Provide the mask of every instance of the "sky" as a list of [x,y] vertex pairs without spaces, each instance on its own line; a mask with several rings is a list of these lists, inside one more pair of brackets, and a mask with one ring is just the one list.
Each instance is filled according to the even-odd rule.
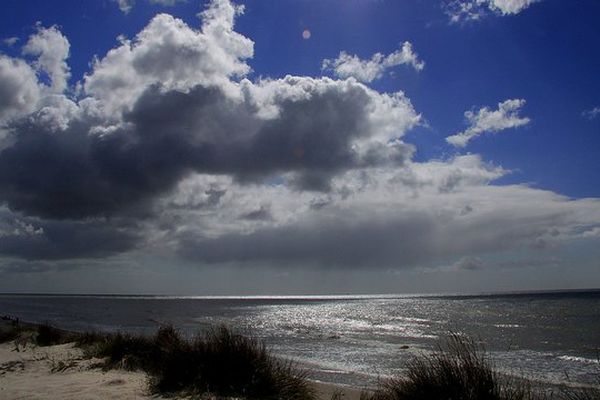
[[210,295],[445,293],[600,288],[600,28],[600,2],[593,0],[279,0],[103,0],[52,2],[37,0],[4,0],[0,17],[0,292]]

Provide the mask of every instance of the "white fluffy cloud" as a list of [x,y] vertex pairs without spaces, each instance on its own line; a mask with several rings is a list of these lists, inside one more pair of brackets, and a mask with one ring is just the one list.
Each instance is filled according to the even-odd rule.
[[450,18],[450,21],[454,23],[458,22],[479,20],[490,12],[499,15],[505,16],[518,14],[539,0],[451,0],[444,3],[444,8],[447,14]]
[[425,64],[413,50],[411,43],[407,41],[402,44],[402,48],[395,51],[386,56],[380,53],[376,53],[369,60],[364,60],[355,55],[351,55],[343,51],[339,55],[336,59],[325,59],[322,64],[322,70],[327,71],[332,71],[335,76],[342,78],[353,77],[362,82],[371,82],[382,77],[386,70],[399,65],[411,65],[416,71],[420,71],[424,68]]
[[51,83],[50,87],[53,92],[57,93],[61,93],[66,89],[70,75],[70,69],[66,62],[69,56],[70,44],[66,37],[65,38],[55,25],[47,29],[39,25],[38,30],[35,34],[31,35],[27,43],[23,48],[23,55],[33,56],[37,58],[34,65],[38,71],[46,73]]
[[500,12],[503,15],[517,14],[527,8],[532,4],[539,0],[489,0],[489,9]]
[[55,26],[47,28],[37,25],[37,32],[31,35],[22,50],[23,55],[27,57],[30,62],[24,59],[10,57],[0,54],[0,149],[5,146],[4,140],[10,129],[9,125],[23,118],[34,115],[39,121],[47,124],[50,129],[64,128],[73,115],[76,107],[63,93],[68,87],[68,80],[70,76],[70,70],[66,61],[69,56],[70,43]]
[[118,118],[122,112],[128,110],[142,93],[151,86],[159,84],[165,90],[186,90],[196,85],[207,85],[221,86],[230,85],[230,78],[243,76],[251,70],[244,60],[253,56],[253,42],[233,30],[234,17],[243,11],[243,7],[233,5],[227,1],[214,1],[212,6],[202,14],[203,22],[201,30],[197,30],[189,26],[182,21],[167,14],[159,14],[132,40],[121,39],[121,45],[111,50],[101,59],[95,61],[92,72],[85,77],[83,86],[86,94],[89,95],[88,103],[94,103],[105,116],[114,116]]
[[41,88],[38,82],[35,71],[23,60],[11,58],[0,54],[0,128],[7,122],[12,119],[32,112],[35,108],[41,94]]
[[510,99],[498,104],[498,110],[491,110],[487,107],[482,108],[476,112],[470,111],[465,112],[465,117],[470,126],[464,131],[448,137],[447,136],[446,141],[456,147],[465,147],[470,140],[486,132],[496,132],[525,125],[529,123],[530,119],[519,115],[521,109],[525,104],[525,100],[521,99]]

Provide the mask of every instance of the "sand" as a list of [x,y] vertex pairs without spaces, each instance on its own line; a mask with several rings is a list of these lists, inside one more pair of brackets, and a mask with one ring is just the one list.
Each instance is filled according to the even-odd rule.
[[93,366],[102,360],[94,359],[84,359],[82,351],[71,344],[43,347],[37,347],[29,344],[24,347],[19,345],[19,352],[13,342],[0,344],[0,399],[46,399],[50,400],[69,399],[158,399],[162,397],[148,395],[145,389],[146,376],[140,372],[130,372],[118,370],[105,371]]
[[[116,399],[120,400],[139,399],[162,399],[163,397],[149,394],[146,389],[146,375],[141,372],[130,372],[122,370],[103,371],[97,366],[101,359],[84,359],[82,350],[70,344],[42,347],[29,344],[17,346],[12,342],[0,344],[0,399],[7,400],[20,399],[75,400]],[[339,392],[342,400],[359,400],[360,391],[350,388],[315,382],[315,386],[319,399],[329,400],[334,392]]]

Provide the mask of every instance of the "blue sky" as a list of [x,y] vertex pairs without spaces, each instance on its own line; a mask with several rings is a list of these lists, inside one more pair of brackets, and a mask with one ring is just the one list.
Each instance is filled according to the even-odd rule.
[[[506,0],[391,1],[385,0],[275,1],[167,1],[163,0],[60,2],[6,0],[0,18],[0,92],[8,99],[0,107],[0,177],[2,213],[0,220],[0,271],[25,290],[47,291],[40,277],[49,276],[63,291],[104,291],[81,278],[85,264],[103,265],[111,271],[105,290],[174,292],[183,276],[223,280],[213,288],[185,288],[185,292],[304,292],[296,283],[330,275],[318,292],[342,291],[335,283],[344,275],[352,292],[393,291],[389,278],[417,281],[416,290],[475,291],[495,273],[504,276],[487,290],[600,286],[596,248],[600,230],[598,172],[600,168],[600,26],[598,1]],[[342,249],[300,239],[307,232],[317,232],[357,250],[351,263]],[[250,279],[248,286],[232,285],[225,276],[240,267],[250,275],[267,274],[272,285]],[[122,275],[144,277],[142,287],[122,287],[117,283]],[[77,238],[81,236],[108,244],[87,251]],[[497,236],[477,230],[499,219]],[[238,100],[244,96],[245,107],[226,117]],[[458,217],[484,209],[465,225]],[[544,283],[532,279],[547,268],[551,271]],[[280,156],[292,145],[297,161]],[[413,237],[437,244],[430,247],[412,243]],[[23,74],[19,89],[9,84],[17,74]],[[452,236],[464,236],[465,243],[447,244]],[[130,143],[156,137],[138,149]],[[409,258],[392,251],[395,247],[408,249]],[[156,275],[167,274],[171,280],[163,285]],[[522,235],[521,244],[505,238]],[[374,243],[356,247],[370,236]],[[159,139],[164,152],[153,150]],[[489,244],[477,240],[489,234]]]

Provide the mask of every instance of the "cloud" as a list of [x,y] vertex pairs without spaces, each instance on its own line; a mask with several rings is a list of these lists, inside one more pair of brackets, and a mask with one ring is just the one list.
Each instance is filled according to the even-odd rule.
[[532,4],[539,0],[488,0],[488,6],[491,10],[496,11],[504,15],[518,14],[519,13],[527,8]]
[[486,132],[496,132],[510,128],[514,128],[528,124],[530,119],[519,115],[521,109],[525,104],[525,100],[521,99],[510,99],[498,104],[498,110],[491,110],[487,107],[482,108],[476,112],[470,111],[465,112],[465,116],[470,126],[464,131],[445,138],[448,143],[456,147],[465,147],[470,140]]
[[69,55],[70,46],[69,42],[55,26],[47,28],[38,25],[38,30],[36,34],[31,35],[27,43],[23,48],[23,54],[25,55],[37,57],[34,63],[36,70],[47,74],[51,83],[50,87],[54,93],[62,93],[66,88],[70,74],[70,70],[66,62]]
[[142,239],[132,224],[122,220],[109,221],[101,219],[90,219],[78,221],[63,221],[45,220],[13,213],[5,208],[0,208],[0,255],[27,260],[43,260],[66,259],[96,257],[104,257],[132,249]]
[[600,107],[595,107],[589,110],[586,110],[582,112],[582,116],[588,119],[589,120],[594,120],[599,114],[600,116]]
[[[335,179],[334,187],[350,186],[350,195],[344,195],[337,190],[331,194],[329,203],[321,207],[312,207],[315,199],[308,196],[287,197],[279,187],[261,191],[252,189],[243,194],[230,186],[231,197],[225,199],[199,227],[178,227],[177,251],[184,257],[203,264],[285,265],[289,268],[308,268],[401,269],[435,264],[442,260],[461,258],[468,260],[511,252],[541,252],[540,242],[550,247],[583,236],[579,227],[600,218],[599,201],[573,201],[553,193],[518,185],[508,186],[495,186],[488,184],[505,172],[485,163],[477,156],[462,156],[448,162],[411,164],[414,181],[397,179],[398,170],[372,170],[366,178],[357,172]],[[271,199],[272,223],[265,225],[260,221],[249,221],[241,227],[234,224],[222,213],[229,209],[243,208],[245,203]],[[463,262],[462,268],[474,269],[481,264]],[[447,187],[447,181],[455,182],[450,191]]]
[[2,41],[6,46],[11,47],[15,45],[19,40],[19,38],[17,37],[9,37],[2,40]]
[[[82,218],[113,215],[148,210],[155,199],[169,192],[179,181],[192,172],[230,175],[238,182],[257,182],[283,175],[288,182],[299,190],[329,191],[332,176],[350,169],[387,165],[401,165],[411,157],[413,148],[400,140],[404,133],[420,121],[410,102],[402,93],[380,94],[353,80],[337,81],[326,78],[288,77],[254,83],[242,77],[250,70],[244,60],[252,56],[254,42],[233,31],[234,18],[244,10],[226,1],[215,1],[202,14],[202,30],[196,30],[167,14],[159,14],[131,41],[124,41],[95,62],[92,72],[84,77],[81,97],[76,103],[58,95],[45,100],[45,107],[12,124],[11,145],[0,153],[0,197],[12,210],[45,218]],[[40,29],[40,37],[61,36],[55,29]],[[37,63],[51,71],[49,61]]]
[[[132,10],[135,5],[136,0],[112,0],[117,3],[119,8],[122,13],[128,14]],[[167,7],[176,5],[179,3],[184,3],[188,0],[149,0],[150,4],[155,4]]]
[[322,64],[322,71],[332,71],[335,76],[342,78],[353,77],[362,82],[371,82],[382,77],[386,70],[399,65],[411,65],[416,71],[420,71],[424,68],[425,64],[412,49],[412,44],[407,41],[402,44],[402,48],[393,52],[386,56],[380,53],[376,53],[368,60],[362,60],[358,56],[349,54],[343,51],[339,55],[337,59],[325,59]]
[[41,88],[38,82],[35,71],[25,61],[8,57],[4,55],[0,54],[0,129],[5,126],[8,122],[34,111],[41,95]]
[[166,14],[158,14],[149,23],[132,41],[124,39],[119,46],[110,50],[103,58],[96,60],[91,73],[85,76],[83,86],[87,98],[82,100],[83,104],[91,108],[103,118],[114,118],[116,123],[122,117],[123,113],[131,109],[142,93],[154,85],[160,85],[162,91],[172,90],[185,91],[197,85],[231,88],[235,91],[234,83],[229,80],[233,77],[244,77],[251,69],[244,61],[253,56],[253,42],[247,38],[233,30],[234,18],[244,10],[240,7],[235,7],[228,2],[216,1],[202,15],[203,21],[201,30],[193,29],[181,20]]
[[[290,267],[377,269],[447,265],[464,257],[481,258],[514,252],[538,252],[580,240],[592,240],[600,223],[600,203],[595,199],[572,200],[557,194],[520,185],[496,186],[493,182],[510,172],[473,154],[419,162],[413,161],[414,146],[404,141],[406,134],[423,120],[404,93],[380,93],[351,77],[343,80],[320,77],[291,76],[248,80],[255,43],[234,30],[234,22],[244,9],[224,0],[215,0],[203,11],[198,29],[168,14],[158,14],[132,39],[121,38],[105,55],[98,57],[75,91],[69,88],[68,43],[57,27],[38,28],[22,58],[0,55],[0,121],[4,135],[0,141],[0,262],[15,265],[26,259],[30,272],[43,271],[59,262],[85,264],[96,259],[143,264],[142,258],[166,259],[173,265]],[[456,137],[465,144],[476,135],[526,124],[529,120],[518,115],[525,100],[506,100],[495,111],[487,108],[465,114],[471,126]],[[46,57],[51,49],[58,49],[52,57]]]
[[454,23],[479,20],[491,12],[496,15],[505,16],[518,14],[539,0],[451,0],[445,2],[443,6],[446,13],[449,17],[451,22]]
[[184,3],[188,1],[186,0],[150,0],[150,3],[165,6],[174,6],[179,3]]
[[70,44],[66,37],[54,26],[46,28],[38,24],[36,33],[31,35],[22,50],[23,55],[28,59],[13,58],[0,54],[0,150],[6,145],[5,141],[9,131],[14,130],[12,124],[16,124],[27,117],[34,117],[40,122],[46,123],[49,129],[57,129],[65,126],[67,120],[72,118],[75,107],[74,103],[64,95],[70,75],[70,69],[66,61],[69,56]]
[[135,0],[114,0],[118,5],[119,9],[125,14],[129,13],[135,4]]

